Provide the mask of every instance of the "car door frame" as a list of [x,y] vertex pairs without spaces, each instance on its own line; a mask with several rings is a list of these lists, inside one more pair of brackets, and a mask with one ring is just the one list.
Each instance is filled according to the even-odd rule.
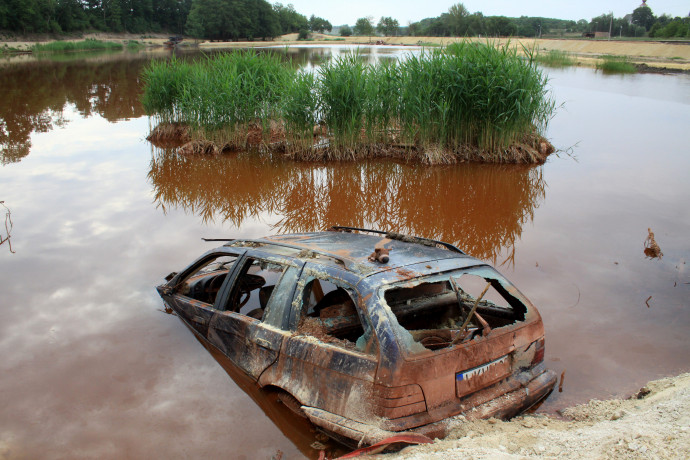
[[[203,338],[208,340],[208,331],[214,315],[217,313],[220,300],[232,278],[233,279],[246,250],[242,248],[219,247],[206,252],[192,263],[176,275],[167,283],[168,293],[164,293],[165,300],[185,323]],[[176,291],[177,286],[210,260],[224,256],[235,256],[236,259],[228,273],[220,288],[213,305],[192,298]]]
[[[285,338],[292,333],[287,327],[289,312],[297,281],[300,277],[304,263],[298,259],[282,256],[278,257],[274,254],[256,249],[250,249],[235,263],[236,267],[217,297],[217,311],[209,328],[208,339],[215,347],[219,349],[236,365],[252,378],[258,380],[262,373],[277,361]],[[276,285],[266,308],[279,308],[284,314],[280,326],[265,324],[264,319],[260,320],[226,309],[241,274],[249,261],[257,259],[279,264],[286,267]],[[282,290],[290,291],[280,295]]]

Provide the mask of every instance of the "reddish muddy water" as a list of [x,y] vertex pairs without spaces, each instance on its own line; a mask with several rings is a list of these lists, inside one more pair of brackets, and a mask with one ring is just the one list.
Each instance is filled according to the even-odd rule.
[[[0,375],[0,458],[232,458],[261,459],[318,457],[316,432],[236,371],[220,354],[207,352],[177,318],[166,314],[154,288],[168,272],[179,270],[214,244],[202,242],[201,237],[257,237],[274,233],[318,230],[335,224],[381,228],[448,241],[495,265],[537,305],[546,325],[547,365],[559,374],[566,370],[562,393],[554,392],[538,411],[547,413],[591,399],[631,394],[650,379],[690,371],[690,203],[690,123],[690,77],[658,75],[607,76],[590,69],[548,70],[555,99],[562,104],[546,135],[558,149],[572,148],[538,167],[465,164],[433,168],[387,161],[346,164],[292,163],[245,153],[213,158],[186,158],[151,146],[144,140],[151,127],[138,101],[140,69],[152,56],[138,53],[75,60],[0,63],[0,200],[12,211],[11,254],[7,243],[0,245]],[[300,63],[314,67],[340,48],[307,48],[294,55]],[[643,251],[648,227],[654,231],[664,258],[647,259]],[[410,50],[375,48],[369,58],[395,57]]]

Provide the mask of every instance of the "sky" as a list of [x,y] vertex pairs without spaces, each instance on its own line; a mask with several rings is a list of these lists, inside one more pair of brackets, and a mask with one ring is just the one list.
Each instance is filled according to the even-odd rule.
[[[399,21],[400,25],[406,25],[410,22],[415,22],[428,17],[437,17],[446,11],[459,0],[352,0],[345,1],[318,0],[280,0],[283,5],[292,4],[298,12],[308,17],[313,14],[328,20],[335,26],[345,24],[353,25],[359,17],[373,16],[376,24],[381,16],[390,16]],[[486,16],[502,15],[510,17],[533,16],[575,20],[582,19],[590,20],[594,17],[611,12],[618,18],[630,13],[641,4],[641,0],[582,0],[578,2],[569,0],[466,0],[462,2],[471,13],[481,12]],[[690,0],[648,0],[647,4],[657,16],[665,13],[674,16],[687,16],[690,11]],[[273,4],[276,0],[268,0]]]

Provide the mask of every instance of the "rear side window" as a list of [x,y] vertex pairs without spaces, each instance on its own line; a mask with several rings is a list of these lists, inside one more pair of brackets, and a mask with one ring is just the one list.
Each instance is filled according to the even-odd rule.
[[315,277],[308,277],[302,295],[302,305],[297,330],[297,334],[311,336],[321,341],[334,345],[367,353],[374,353],[374,343],[372,329],[362,322],[356,303],[356,295],[354,289],[348,285],[325,278]]
[[394,285],[384,291],[384,299],[399,324],[398,333],[409,350],[413,352],[442,349],[460,343],[465,343],[487,333],[493,329],[499,328],[525,320],[526,306],[521,300],[508,293],[504,286],[507,281],[503,280],[498,273],[486,270],[477,271],[459,272],[424,278],[398,286]]

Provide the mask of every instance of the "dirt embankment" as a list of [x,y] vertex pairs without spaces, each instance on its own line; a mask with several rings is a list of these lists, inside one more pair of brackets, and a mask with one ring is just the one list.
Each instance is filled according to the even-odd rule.
[[377,458],[394,460],[405,459],[453,459],[464,458],[487,459],[559,458],[582,459],[676,459],[687,458],[690,451],[690,373],[674,377],[651,382],[631,399],[599,401],[593,400],[586,404],[567,409],[564,414],[568,421],[546,416],[529,415],[518,417],[508,422],[485,420],[466,422],[459,421],[448,438],[428,445],[409,447],[396,454],[382,455]]

